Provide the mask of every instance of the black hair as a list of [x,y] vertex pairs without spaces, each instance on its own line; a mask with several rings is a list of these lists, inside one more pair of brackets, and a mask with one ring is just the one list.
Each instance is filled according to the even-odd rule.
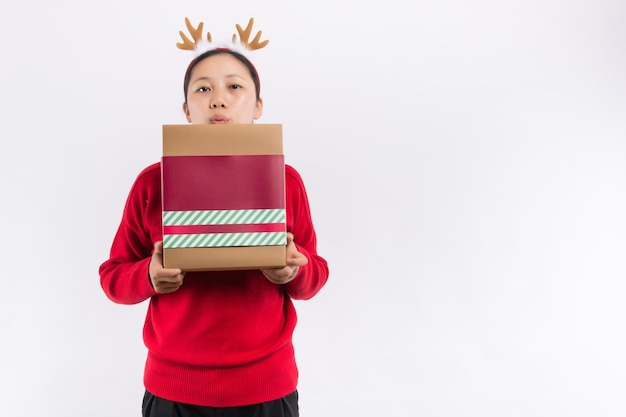
[[237,59],[246,66],[254,83],[257,102],[260,98],[260,82],[258,74],[254,66],[245,56],[238,52],[228,49],[214,49],[203,53],[194,59],[189,65],[186,71],[184,79],[184,87],[183,85],[185,104],[187,101],[188,87],[190,82],[192,69],[201,61],[212,56],[220,54],[229,54]]

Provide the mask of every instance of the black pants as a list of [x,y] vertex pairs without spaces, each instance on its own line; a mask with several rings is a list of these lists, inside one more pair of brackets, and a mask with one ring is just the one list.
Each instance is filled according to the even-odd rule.
[[297,390],[292,393],[282,398],[276,400],[258,404],[236,407],[219,408],[204,406],[199,406],[174,402],[155,396],[146,390],[142,405],[142,416],[145,417],[299,417],[298,398]]

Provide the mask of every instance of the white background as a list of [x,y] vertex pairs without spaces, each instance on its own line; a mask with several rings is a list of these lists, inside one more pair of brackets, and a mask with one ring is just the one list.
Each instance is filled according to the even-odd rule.
[[4,1],[0,11],[1,59],[1,194],[0,408],[5,416],[139,416],[145,351],[140,334],[147,303],[127,307],[109,302],[99,286],[98,267],[106,258],[129,188],[141,169],[160,158],[161,124],[182,122],[182,76],[191,55],[174,47],[187,15],[195,22],[203,20],[216,37],[232,35],[235,23],[245,25],[251,15],[270,45],[255,53],[266,109],[260,122],[284,124],[286,160],[304,176],[322,253],[332,270],[328,285],[312,300],[295,303],[301,318],[294,338],[300,370],[301,416],[498,416],[626,416],[626,282],[626,5],[623,0],[329,1],[122,1]]

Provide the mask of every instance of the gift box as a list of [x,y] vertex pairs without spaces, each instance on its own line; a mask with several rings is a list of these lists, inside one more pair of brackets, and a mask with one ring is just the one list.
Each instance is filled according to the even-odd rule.
[[188,124],[187,125],[163,125],[163,154],[161,162],[162,183],[163,263],[166,268],[179,268],[185,271],[257,269],[285,267],[286,252],[285,173],[281,124],[222,125]]

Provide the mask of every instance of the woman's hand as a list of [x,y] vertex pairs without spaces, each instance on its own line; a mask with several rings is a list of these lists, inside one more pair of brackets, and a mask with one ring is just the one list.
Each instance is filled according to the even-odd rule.
[[185,272],[175,268],[163,268],[163,242],[158,240],[155,244],[151,260],[149,266],[149,274],[152,285],[156,292],[159,294],[171,293],[179,289],[183,282]]
[[300,266],[306,265],[308,262],[308,258],[298,251],[296,246],[293,242],[293,233],[287,233],[286,258],[286,266],[282,268],[270,269],[263,269],[261,270],[266,278],[273,283],[278,284],[286,284],[295,278]]

